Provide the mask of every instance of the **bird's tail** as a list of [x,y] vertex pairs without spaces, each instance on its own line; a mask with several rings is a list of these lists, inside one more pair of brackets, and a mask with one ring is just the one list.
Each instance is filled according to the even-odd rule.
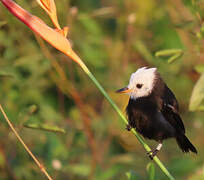
[[187,152],[192,151],[192,152],[197,153],[197,150],[196,149],[189,140],[184,134],[179,134],[176,138],[178,145],[181,149],[183,152]]

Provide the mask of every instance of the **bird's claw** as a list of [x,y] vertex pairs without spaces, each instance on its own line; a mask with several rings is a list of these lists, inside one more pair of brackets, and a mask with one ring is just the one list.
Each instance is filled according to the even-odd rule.
[[133,128],[128,124],[126,126],[126,130],[129,131]]
[[155,149],[155,150],[152,151],[152,150],[148,152],[147,153],[150,159],[153,160],[154,156],[156,156],[156,155],[159,150]]

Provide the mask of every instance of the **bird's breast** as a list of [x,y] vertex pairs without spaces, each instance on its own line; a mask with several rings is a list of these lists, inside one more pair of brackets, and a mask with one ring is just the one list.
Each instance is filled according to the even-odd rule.
[[162,113],[159,112],[157,107],[155,103],[147,100],[143,101],[142,100],[138,101],[132,100],[130,98],[128,105],[126,109],[128,117],[129,125],[134,128],[141,134],[145,137],[151,139],[160,140],[165,139],[174,135],[174,130],[172,126],[166,121],[162,114]]

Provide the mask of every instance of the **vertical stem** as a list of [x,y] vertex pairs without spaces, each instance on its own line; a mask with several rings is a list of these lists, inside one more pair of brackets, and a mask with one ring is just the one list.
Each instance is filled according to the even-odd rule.
[[24,142],[17,132],[12,124],[8,118],[1,105],[0,103],[0,111],[1,111],[9,126],[17,138],[23,146],[25,149],[33,159],[42,172],[44,173],[47,178],[47,179],[52,180],[52,179],[44,167],[37,159],[33,154],[28,147]]

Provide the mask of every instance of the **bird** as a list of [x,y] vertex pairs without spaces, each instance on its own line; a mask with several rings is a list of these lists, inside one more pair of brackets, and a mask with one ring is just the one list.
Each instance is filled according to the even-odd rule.
[[151,159],[160,151],[162,147],[163,141],[169,138],[175,138],[178,145],[181,150],[186,153],[190,151],[197,154],[197,151],[195,147],[185,135],[185,128],[181,118],[179,114],[179,106],[176,98],[172,91],[168,87],[155,67],[150,68],[146,67],[142,67],[132,74],[130,78],[128,86],[127,86],[116,91],[118,93],[124,93],[129,95],[129,100],[128,104],[126,108],[126,112],[128,119],[128,123],[126,128],[129,132],[133,128],[140,134],[145,138],[157,141],[158,143],[157,148],[147,153]]

